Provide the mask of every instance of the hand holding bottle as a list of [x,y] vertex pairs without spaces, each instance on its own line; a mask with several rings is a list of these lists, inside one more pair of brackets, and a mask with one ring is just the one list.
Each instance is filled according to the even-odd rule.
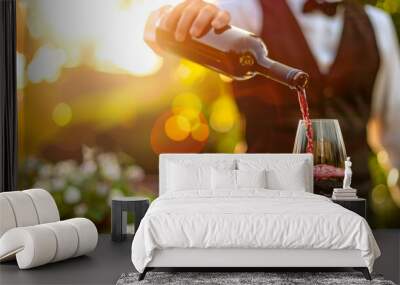
[[185,40],[187,36],[194,37],[199,37],[210,25],[214,28],[219,29],[223,28],[229,24],[230,20],[230,14],[226,11],[221,10],[215,5],[199,0],[187,0],[175,6],[164,6],[157,10],[151,13],[147,21],[144,34],[144,39],[149,46],[158,53],[162,52],[156,41],[156,31],[158,23],[165,31],[173,32],[176,41],[181,42]]
[[165,51],[170,52],[224,74],[238,80],[249,79],[259,74],[295,89],[304,88],[307,83],[308,75],[301,71],[268,58],[268,51],[262,39],[254,34],[236,27],[229,25],[230,17],[228,13],[220,10],[215,6],[200,0],[191,0],[179,4],[174,7],[163,7],[151,14],[145,28],[145,39],[151,48],[157,52]]

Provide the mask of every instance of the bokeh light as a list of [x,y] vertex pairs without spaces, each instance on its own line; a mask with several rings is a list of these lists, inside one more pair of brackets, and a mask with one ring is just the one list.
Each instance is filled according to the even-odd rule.
[[384,150],[382,150],[377,153],[377,157],[379,164],[385,167],[387,167],[390,163],[389,157],[388,153]]
[[382,206],[387,201],[388,197],[388,190],[386,186],[387,185],[380,184],[376,186],[375,186],[373,190],[372,191],[372,195],[371,193],[373,204],[376,206]]
[[[179,3],[179,0],[155,1],[120,1],[98,0],[21,0],[27,11],[27,25],[30,35],[35,39],[48,41],[63,49],[65,66],[71,67],[83,63],[103,72],[114,73],[126,73],[138,76],[146,76],[157,72],[162,64],[162,60],[143,42],[143,34],[146,21],[149,14],[162,5]],[[33,78],[33,82],[38,82],[48,77],[38,76]],[[88,56],[88,50],[93,52]]]
[[40,48],[36,53],[32,61],[28,66],[27,72],[29,80],[34,83],[38,83],[41,81],[53,82],[57,80],[59,76],[62,67],[66,61],[66,56],[64,50],[51,47],[49,45],[45,45]]
[[65,126],[70,123],[70,122],[72,118],[72,111],[69,105],[65,103],[59,103],[54,109],[52,115],[53,120],[56,124],[57,125],[61,127]]
[[212,110],[210,118],[210,124],[213,129],[218,132],[225,133],[232,129],[238,117],[238,112],[235,104],[232,98],[224,95],[219,98],[213,103]]
[[378,0],[377,6],[382,8],[390,13],[396,13],[400,12],[400,1],[396,0]]
[[236,144],[234,149],[234,153],[246,153],[247,151],[247,143],[245,141],[241,141]]
[[191,134],[193,138],[194,139],[198,141],[202,142],[207,140],[209,135],[209,129],[208,125],[203,123],[199,123],[194,129],[193,127]]
[[186,60],[181,60],[179,65],[174,74],[175,79],[179,80],[181,84],[188,85],[186,86],[191,86],[196,83],[199,83],[203,81],[206,75],[209,70],[202,66],[193,62]]
[[194,153],[202,151],[207,142],[207,123],[203,115],[199,116],[200,123],[198,129],[192,130],[190,123],[185,117],[175,114],[169,111],[159,116],[151,130],[150,141],[153,152],[157,154],[164,153]]
[[173,100],[172,105],[172,112],[177,115],[179,115],[183,117],[189,122],[191,130],[197,128],[200,122],[199,117],[202,107],[202,103],[200,98],[195,94],[190,92],[186,92],[177,95]]
[[387,178],[387,185],[390,187],[396,187],[397,184],[399,180],[399,170],[395,168],[392,168],[389,172]]
[[381,167],[386,171],[387,175],[387,181],[386,181],[390,195],[394,202],[400,207],[400,197],[399,176],[399,170],[393,167],[390,160],[389,154],[384,150],[380,150],[377,154],[377,159],[380,166]]
[[234,138],[227,136],[228,137],[221,138],[218,143],[217,146],[217,151],[223,153],[233,153],[237,144],[236,140]]
[[200,98],[195,94],[190,92],[185,92],[187,93],[182,93],[178,95],[173,99],[172,108],[173,112],[176,114],[187,111],[188,110],[192,111],[197,116],[201,110],[202,108],[202,103]]
[[191,130],[190,122],[189,121],[186,117],[179,115],[172,115],[165,123],[165,132],[169,138],[175,141],[182,141],[186,139],[189,135]]

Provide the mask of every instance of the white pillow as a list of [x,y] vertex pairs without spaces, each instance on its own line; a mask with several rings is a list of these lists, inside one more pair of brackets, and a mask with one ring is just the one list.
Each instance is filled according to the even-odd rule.
[[246,170],[235,170],[236,174],[237,188],[267,188],[267,172],[264,168],[264,170],[256,170],[252,171]]
[[212,167],[218,169],[232,169],[232,170],[236,169],[236,160],[232,160],[222,159],[214,160],[206,157],[200,157],[203,155],[199,155],[199,158],[194,159],[186,158],[171,158],[167,160],[167,166],[168,168],[170,164],[178,164],[187,167],[194,167],[192,166],[201,167]]
[[236,170],[230,170],[218,169],[212,168],[211,174],[212,188],[214,190],[222,189],[235,190],[236,188]]
[[267,172],[267,177],[268,185],[267,183],[269,189],[278,190],[301,191],[306,192],[307,178],[303,162],[302,164],[298,163],[292,168],[288,171],[282,171],[277,169],[269,170]]
[[306,165],[306,161],[302,160],[277,160],[273,161],[257,160],[238,160],[238,170],[261,170],[265,169],[267,174],[267,188],[274,190],[305,191],[308,183],[308,175]]
[[248,171],[244,170],[225,170],[217,169],[213,168],[211,172],[212,173],[211,177],[212,189],[215,190],[221,189],[228,190],[236,190],[242,188],[266,188],[267,186],[266,170],[257,171],[257,170]]
[[166,185],[167,191],[201,190],[211,190],[211,168],[220,169],[230,169],[232,170],[236,168],[236,160],[212,160],[206,157],[197,159],[180,158],[168,159],[166,166]]
[[211,187],[211,167],[205,166],[206,167],[196,166],[186,166],[179,164],[173,163],[169,163],[168,168],[168,174],[167,185],[168,191],[181,191],[190,190],[197,189],[195,190],[210,189]]

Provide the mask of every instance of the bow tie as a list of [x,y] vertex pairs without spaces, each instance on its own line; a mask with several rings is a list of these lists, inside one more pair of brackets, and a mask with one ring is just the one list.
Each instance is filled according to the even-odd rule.
[[325,14],[326,15],[331,17],[335,15],[337,11],[338,6],[343,5],[342,1],[328,2],[324,0],[307,0],[304,5],[303,8],[303,13],[310,13],[315,11],[318,10]]

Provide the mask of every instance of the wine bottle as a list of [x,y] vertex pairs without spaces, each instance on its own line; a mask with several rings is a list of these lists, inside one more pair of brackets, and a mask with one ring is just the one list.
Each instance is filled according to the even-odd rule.
[[228,26],[222,29],[215,29],[211,27],[198,37],[193,37],[187,36],[183,42],[179,42],[175,40],[174,33],[165,30],[158,25],[156,31],[156,40],[158,45],[164,50],[178,55],[224,74],[237,80],[243,80],[251,78],[258,74],[266,77],[286,85],[294,89],[304,88],[308,81],[309,75],[304,72],[268,58],[268,50],[262,39],[251,33],[242,29],[232,26]]

